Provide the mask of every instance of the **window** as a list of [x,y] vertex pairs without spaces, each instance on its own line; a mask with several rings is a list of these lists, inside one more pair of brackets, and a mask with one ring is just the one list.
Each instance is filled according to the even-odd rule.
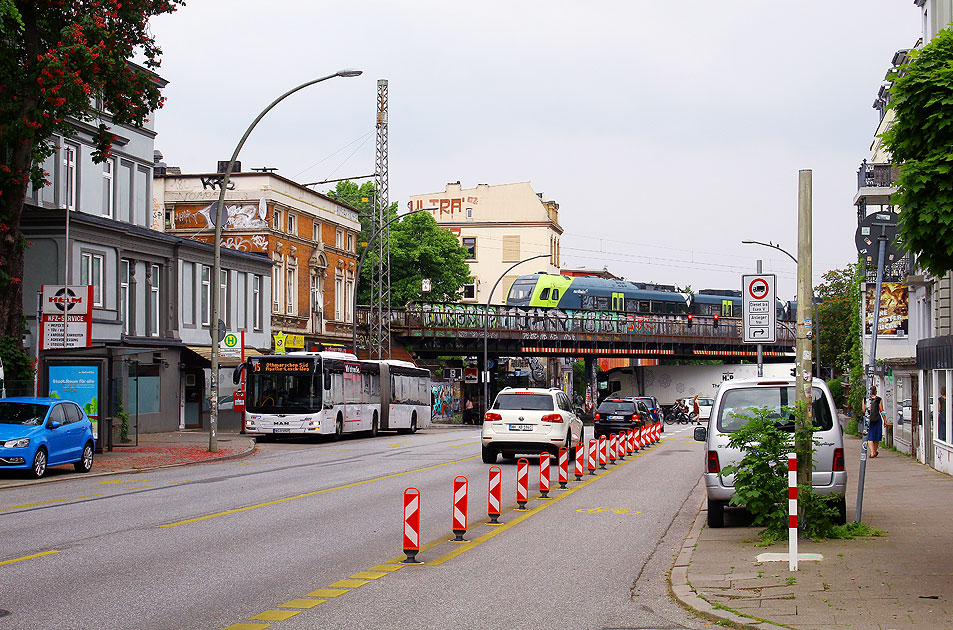
[[297,268],[294,259],[289,258],[287,263],[286,278],[287,285],[286,292],[286,314],[297,314]]
[[93,286],[93,306],[98,307],[103,307],[103,278],[104,258],[102,254],[96,254],[83,252],[81,259],[81,274],[80,285]]
[[463,300],[476,300],[476,281],[471,282],[463,286]]
[[282,302],[283,288],[283,266],[279,259],[275,264],[272,271],[273,275],[272,287],[273,299],[273,307],[272,311],[275,313],[279,313]]
[[236,307],[237,305],[235,326],[237,330],[244,330],[247,326],[247,303],[248,299],[247,274],[240,271],[237,275],[237,283],[236,294],[237,298]]
[[161,302],[160,283],[160,266],[153,263],[150,267],[149,282],[150,286],[149,303],[150,328],[149,332],[151,336],[158,337],[160,333],[160,306]]
[[322,311],[323,309],[321,288],[321,277],[315,274],[310,277],[310,301],[312,324],[312,332],[321,333],[321,328]]
[[473,215],[473,211],[472,207],[468,207],[467,209],[466,207],[466,218],[468,219],[472,219]]
[[67,420],[65,408],[66,404],[57,404],[50,413],[49,420],[60,423],[61,425],[67,423]]
[[103,164],[103,200],[102,211],[103,215],[112,218],[114,209],[115,186],[114,185],[114,160],[108,158]]
[[297,234],[296,219],[297,219],[296,215],[289,213],[288,216],[288,224],[287,229],[288,233],[295,235]]
[[64,403],[65,410],[68,423],[78,422],[82,420],[82,413],[79,408],[79,407],[74,404],[70,403]]
[[344,245],[344,232],[341,230],[336,230],[336,239],[335,243],[336,247],[343,249]]
[[353,298],[354,282],[353,273],[348,272],[345,287],[344,307],[345,313],[345,322],[353,322]]
[[131,333],[130,299],[131,261],[123,258],[120,262],[119,287],[119,317],[122,324],[123,331],[126,335]]
[[344,277],[338,274],[335,279],[335,321],[342,321],[344,312],[343,308],[344,290]]
[[219,293],[219,319],[227,323],[229,322],[228,312],[229,300],[229,284],[230,272],[220,268]]
[[76,210],[77,186],[77,166],[76,162],[77,158],[77,147],[67,144],[63,148],[63,206],[68,210]]
[[477,257],[476,252],[476,237],[465,237],[462,239],[463,247],[468,250],[467,260],[476,260]]
[[354,252],[355,250],[355,235],[348,233],[347,236],[347,251]]
[[273,209],[273,229],[276,231],[281,231],[282,218],[281,217],[281,211],[277,209]]
[[203,264],[201,272],[201,320],[203,325],[210,325],[211,303],[211,286],[210,282],[211,268]]
[[320,243],[322,239],[321,238],[321,225],[318,221],[314,221],[313,224],[312,236],[312,240]]
[[520,235],[503,235],[503,245],[502,262],[518,262],[520,259]]
[[182,314],[182,318],[183,324],[194,325],[194,296],[195,292],[194,279],[195,281],[194,272],[195,264],[190,262],[183,263],[182,282],[182,293],[183,297]]
[[253,287],[252,291],[253,305],[253,326],[255,330],[262,330],[262,308],[261,285],[261,276],[255,275],[253,278]]

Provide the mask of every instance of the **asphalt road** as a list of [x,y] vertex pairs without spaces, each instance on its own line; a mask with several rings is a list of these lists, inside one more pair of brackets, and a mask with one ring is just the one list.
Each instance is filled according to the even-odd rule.
[[[502,461],[504,513],[498,526],[486,524],[487,466],[480,461],[478,428],[432,429],[417,434],[316,443],[265,443],[249,458],[129,475],[77,479],[0,491],[0,628],[212,629],[397,628],[500,628],[557,626],[563,628],[702,628],[708,625],[677,607],[667,595],[666,574],[704,495],[700,484],[701,444],[691,441],[691,426],[668,426],[663,442],[563,491],[554,480],[550,499],[537,498],[537,458],[530,458],[530,501],[525,512],[515,511],[515,463]],[[421,566],[400,565],[402,492],[412,485],[421,491]],[[459,474],[470,478],[468,543],[450,543],[452,479]]]

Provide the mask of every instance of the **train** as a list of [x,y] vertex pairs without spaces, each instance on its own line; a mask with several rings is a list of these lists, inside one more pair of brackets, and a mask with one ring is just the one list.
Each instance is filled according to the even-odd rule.
[[[585,276],[581,277],[570,277],[554,274],[536,273],[519,276],[512,284],[506,300],[506,305],[515,306],[622,312],[636,314],[717,316],[722,317],[740,317],[742,312],[742,291],[729,289],[703,289],[693,293],[687,293],[674,286]],[[788,322],[796,311],[790,304],[777,299],[777,318]]]

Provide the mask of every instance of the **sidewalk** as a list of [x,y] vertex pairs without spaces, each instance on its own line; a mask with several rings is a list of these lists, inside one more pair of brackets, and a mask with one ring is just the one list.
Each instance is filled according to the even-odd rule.
[[[822,561],[799,560],[798,572],[788,572],[788,562],[758,562],[757,555],[768,552],[787,553],[787,544],[755,547],[757,528],[739,527],[708,529],[705,502],[673,567],[671,578],[672,591],[681,603],[717,620],[727,619],[743,627],[814,629],[841,627],[860,629],[953,628],[953,477],[935,471],[907,456],[881,449],[877,458],[867,460],[862,521],[885,532],[885,536],[851,540],[799,541],[799,553],[823,554]],[[859,438],[845,436],[848,483],[848,521],[854,520],[861,445]]]
[[[252,453],[256,442],[250,437],[234,432],[217,433],[218,452],[208,452],[209,436],[207,430],[194,430],[157,433],[139,434],[138,445],[115,446],[113,451],[98,453],[94,456],[93,469],[84,476],[132,472],[240,457]],[[0,471],[0,488],[13,487],[77,477],[84,474],[74,472],[72,465],[51,467],[44,478],[37,480],[29,479],[23,471]]]

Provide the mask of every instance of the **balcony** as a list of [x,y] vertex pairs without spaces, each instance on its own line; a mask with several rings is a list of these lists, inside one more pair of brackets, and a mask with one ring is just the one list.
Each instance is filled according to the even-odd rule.
[[896,182],[899,177],[900,168],[890,163],[868,163],[865,159],[858,170],[858,190],[854,198],[854,206],[862,201],[867,205],[889,205],[891,195],[897,191]]

